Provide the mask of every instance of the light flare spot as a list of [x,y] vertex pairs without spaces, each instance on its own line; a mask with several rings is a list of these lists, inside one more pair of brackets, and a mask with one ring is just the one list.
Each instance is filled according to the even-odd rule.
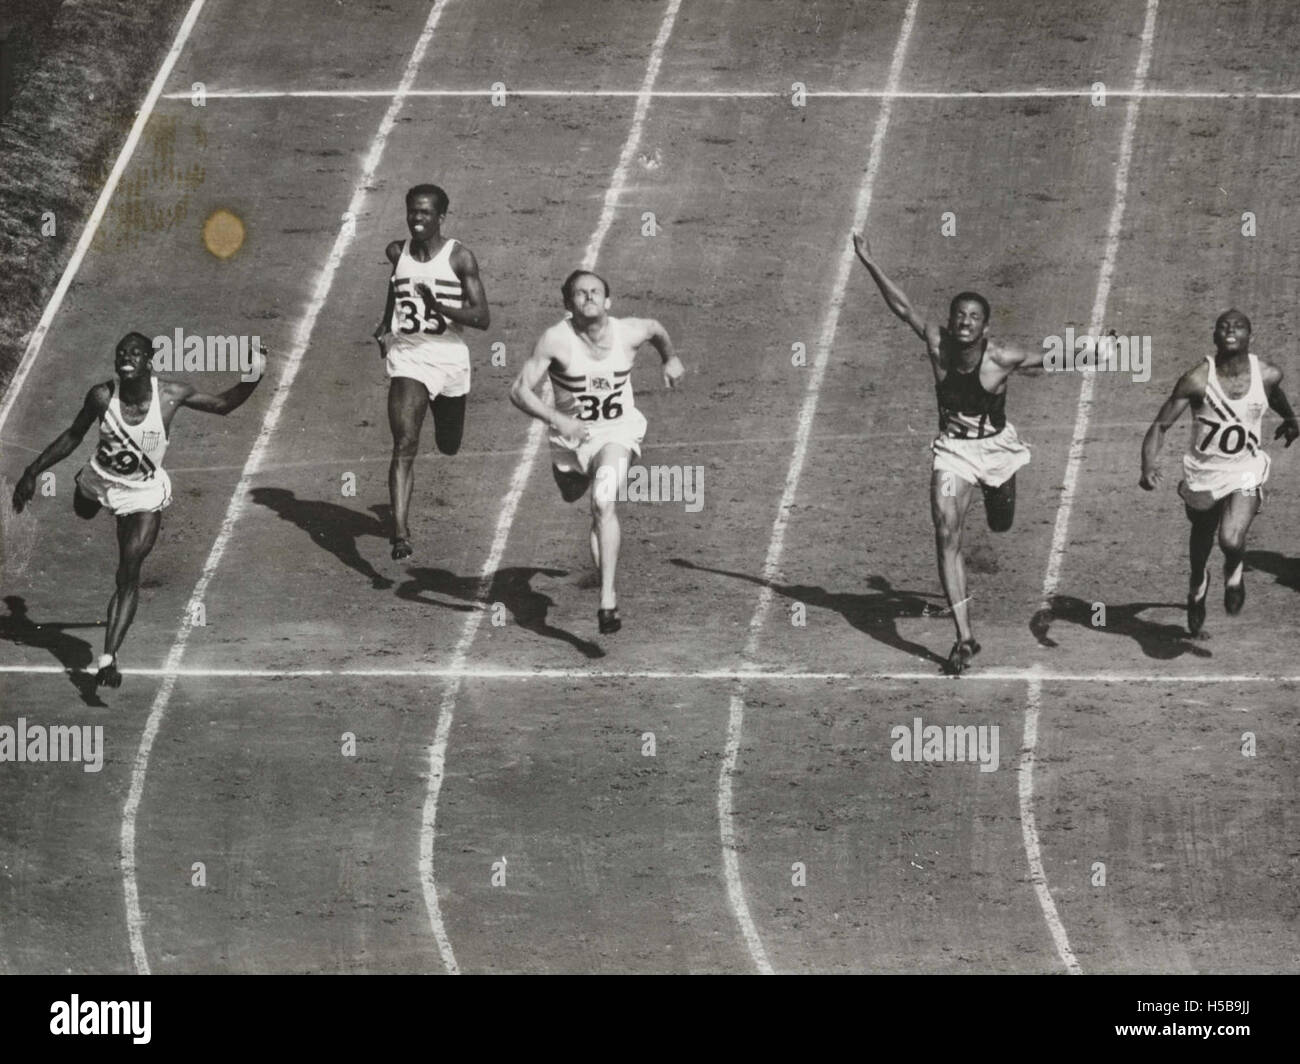
[[211,214],[204,222],[202,233],[205,246],[216,257],[223,260],[231,258],[242,246],[246,233],[243,221],[229,210],[219,209]]

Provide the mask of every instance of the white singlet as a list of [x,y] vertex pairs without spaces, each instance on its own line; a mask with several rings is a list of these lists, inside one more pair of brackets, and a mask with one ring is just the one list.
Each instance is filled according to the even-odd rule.
[[549,371],[556,409],[563,414],[591,424],[590,438],[580,442],[552,432],[549,438],[553,466],[560,472],[589,474],[592,462],[605,446],[612,443],[625,447],[634,456],[638,457],[647,426],[645,417],[635,406],[631,376],[635,348],[628,342],[624,322],[611,316],[608,320],[608,353],[602,358],[594,357],[591,345],[576,332],[569,317],[549,328],[542,341],[553,358],[558,354],[566,368],[559,370],[553,362]]
[[157,379],[151,377],[151,403],[144,420],[137,425],[128,425],[123,417],[116,387],[99,422],[99,445],[88,463],[77,473],[76,482],[80,494],[97,501],[118,516],[145,511],[158,511],[169,505],[171,500],[171,480],[162,466],[168,443]]
[[99,422],[99,444],[90,462],[96,473],[111,481],[139,484],[152,480],[160,470],[168,443],[161,407],[157,378],[151,378],[151,403],[144,420],[139,425],[128,425],[122,414],[117,386]]
[[1192,428],[1183,461],[1188,488],[1194,491],[1209,491],[1217,499],[1234,490],[1252,490],[1262,485],[1268,477],[1270,461],[1262,447],[1260,435],[1263,415],[1269,405],[1258,360],[1254,354],[1249,354],[1250,382],[1246,395],[1238,399],[1229,399],[1217,374],[1214,356],[1207,356],[1208,374],[1204,401],[1193,406]]
[[556,409],[561,413],[585,421],[599,422],[603,427],[636,411],[630,374],[636,351],[627,343],[620,319],[609,317],[608,322],[609,351],[602,359],[594,357],[591,345],[577,333],[568,318],[552,327],[552,340],[564,357],[566,369],[561,372],[553,364],[549,371]]
[[451,255],[458,241],[448,237],[439,252],[428,262],[417,261],[410,255],[406,240],[390,281],[395,295],[394,309],[388,326],[393,338],[388,352],[400,352],[420,348],[428,350],[442,363],[463,361],[465,366],[469,365],[468,348],[462,336],[463,326],[445,318],[434,309],[427,307],[416,289],[416,283],[424,283],[435,294],[438,302],[459,309],[465,306],[464,285],[451,266]]

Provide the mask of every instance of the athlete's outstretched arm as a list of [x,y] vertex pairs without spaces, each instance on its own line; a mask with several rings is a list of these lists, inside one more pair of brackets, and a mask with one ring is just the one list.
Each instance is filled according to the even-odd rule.
[[12,499],[14,511],[20,513],[35,494],[35,478],[44,471],[70,455],[80,444],[86,433],[106,409],[111,393],[106,385],[100,384],[91,388],[86,395],[82,406],[70,426],[45,448],[42,452],[24,471],[15,487]]
[[865,235],[854,232],[852,238],[857,256],[870,273],[891,311],[913,329],[922,340],[928,341],[925,319],[916,312],[906,294],[884,274],[872,256],[868,240]]
[[995,360],[1001,365],[1009,369],[1028,369],[1041,368],[1043,364],[1045,351],[1041,349],[1037,351],[999,342],[996,346]]
[[180,387],[182,391],[178,399],[178,405],[200,411],[222,415],[226,415],[238,408],[251,396],[265,374],[266,361],[264,352],[260,349],[253,351],[249,373],[254,379],[241,381],[223,392],[215,394],[201,392],[186,382],[168,382],[174,387]]
[[459,245],[452,251],[451,262],[452,268],[462,282],[465,306],[458,308],[450,307],[437,301],[436,296],[426,283],[418,282],[415,287],[429,308],[434,308],[446,319],[461,325],[486,330],[490,324],[490,311],[475,256],[463,245]]
[[1276,430],[1274,436],[1275,440],[1285,437],[1285,446],[1289,447],[1300,435],[1300,426],[1287,398],[1281,388],[1282,370],[1269,365],[1264,375],[1264,382],[1269,405],[1283,420]]
[[1205,380],[1195,381],[1198,373],[1203,377],[1205,371],[1198,366],[1179,379],[1169,399],[1164,402],[1144,438],[1141,453],[1142,470],[1139,483],[1144,490],[1152,490],[1157,486],[1162,476],[1157,466],[1157,461],[1163,445],[1165,433],[1181,416],[1193,399],[1204,396]]
[[537,394],[537,390],[546,378],[552,360],[543,340],[539,340],[529,358],[521,368],[510,388],[510,400],[519,409],[532,417],[542,421],[557,433],[570,439],[586,440],[590,434],[590,426],[574,418],[563,415],[553,406],[544,402]]
[[663,378],[665,386],[671,389],[676,387],[685,375],[685,368],[675,352],[670,336],[664,327],[656,319],[635,319],[642,332],[636,346],[642,343],[650,343],[660,355],[663,366]]

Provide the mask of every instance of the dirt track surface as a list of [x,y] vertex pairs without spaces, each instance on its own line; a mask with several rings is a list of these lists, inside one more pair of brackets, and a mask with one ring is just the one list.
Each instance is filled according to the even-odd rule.
[[[855,272],[830,354],[772,597],[750,661],[743,658],[806,389],[880,110],[879,98],[654,97],[599,258],[620,313],[660,318],[692,371],[682,392],[665,393],[651,353],[636,368],[637,401],[649,420],[644,462],[704,467],[704,510],[668,503],[624,506],[619,636],[597,635],[584,504],[564,506],[539,455],[487,590],[478,581],[529,429],[505,393],[537,334],[561,314],[557,286],[587,247],[634,117],[633,96],[410,96],[403,105],[349,246],[183,657],[188,674],[175,681],[144,776],[135,854],[145,951],[154,972],[442,972],[420,869],[431,743],[452,699],[431,869],[447,937],[462,972],[746,972],[757,963],[728,898],[717,796],[733,694],[746,706],[729,816],[748,912],[773,969],[794,972],[1061,972],[1064,963],[1032,885],[1017,791],[1031,667],[1042,668],[1032,797],[1046,884],[1084,972],[1299,971],[1295,683],[1263,679],[1296,675],[1295,455],[1276,447],[1267,505],[1252,531],[1244,615],[1223,616],[1217,553],[1206,640],[1184,638],[1185,524],[1173,486],[1186,425],[1169,433],[1160,493],[1137,490],[1140,436],[1180,373],[1208,351],[1213,318],[1231,304],[1253,316],[1256,350],[1289,369],[1296,314],[1296,100],[1146,98],[1140,104],[1107,325],[1154,338],[1151,380],[1099,376],[1052,617],[1038,611],[1080,392],[1079,375],[1034,373],[1011,381],[1008,415],[1033,448],[1010,535],[989,534],[977,504],[967,525],[973,612],[983,651],[969,680],[935,679],[953,636],[935,571],[927,493],[935,398],[922,349]],[[274,354],[289,351],[388,97],[161,100],[119,192],[6,426],[0,471],[10,484],[111,368],[111,345],[123,331],[258,334]],[[124,687],[97,697],[78,673],[0,672],[0,719],[104,725],[106,766],[0,764],[0,971],[131,971],[119,833],[138,743],[161,683],[162,667],[284,366],[273,356],[270,381],[229,419],[179,414],[167,460],[176,487],[123,656]],[[1028,346],[1088,323],[1116,191],[1123,99],[895,99],[868,219],[877,252],[916,303],[936,314],[960,287],[989,295],[995,333]],[[388,561],[386,379],[368,336],[384,300],[386,242],[404,235],[404,189],[436,179],[453,200],[445,230],[476,251],[492,307],[492,329],[470,339],[475,371],[462,453],[437,456],[427,428],[413,503],[414,558]],[[900,88],[937,92],[1130,87],[1138,61],[1144,5],[1118,2],[961,4],[919,0]],[[683,2],[663,55],[658,92],[883,89],[907,4]],[[450,0],[414,85],[416,89],[639,90],[666,3],[518,5]],[[393,89],[428,15],[428,5],[248,5],[209,0],[167,89]],[[85,668],[98,653],[115,552],[109,521],[72,518],[72,478],[90,440],[27,516],[5,511],[0,666]],[[1160,6],[1148,89],[1287,91],[1300,27],[1288,1]],[[1001,766],[893,761],[891,727],[923,723],[999,727]],[[245,221],[247,243],[226,262],[204,249],[197,226],[220,207]],[[454,691],[444,675],[472,610],[496,603],[507,621],[478,627]],[[834,675],[736,680],[714,674],[744,668]]]

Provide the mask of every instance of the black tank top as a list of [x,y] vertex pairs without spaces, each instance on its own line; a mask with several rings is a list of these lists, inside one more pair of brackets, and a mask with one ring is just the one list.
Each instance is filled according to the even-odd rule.
[[[1005,407],[1006,393],[990,394],[980,385],[980,371],[988,346],[987,341],[979,361],[974,369],[964,373],[950,367],[937,387],[941,433],[956,438],[985,438],[998,434],[1006,425]],[[946,336],[942,342],[945,354],[951,350]]]

